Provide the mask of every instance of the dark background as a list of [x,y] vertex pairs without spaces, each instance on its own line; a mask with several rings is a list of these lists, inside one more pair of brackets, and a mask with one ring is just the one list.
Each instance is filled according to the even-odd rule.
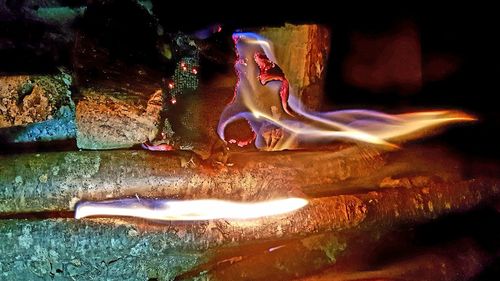
[[[63,28],[75,30],[80,41],[91,38],[92,44],[106,48],[107,61],[125,61],[117,69],[127,69],[127,63],[145,65],[163,74],[173,70],[174,63],[166,61],[159,55],[158,42],[171,40],[167,35],[160,39],[155,28],[158,23],[163,27],[165,34],[174,34],[179,31],[189,34],[216,23],[222,24],[223,32],[207,40],[217,48],[213,55],[223,57],[220,62],[202,61],[201,79],[207,80],[220,73],[229,73],[233,71],[230,57],[233,53],[230,34],[235,30],[294,23],[320,23],[331,29],[331,48],[326,77],[326,101],[330,109],[349,108],[371,108],[393,113],[415,110],[438,109],[459,109],[474,115],[479,119],[474,123],[455,125],[445,133],[421,141],[443,143],[465,155],[493,161],[500,155],[498,131],[500,118],[497,108],[499,71],[498,18],[495,7],[482,4],[433,4],[429,3],[381,4],[352,3],[348,5],[311,1],[283,3],[272,1],[260,1],[227,3],[208,1],[200,4],[190,1],[175,1],[152,0],[154,17],[137,8],[135,0],[116,1],[76,0],[42,1],[27,0],[13,1],[0,1],[0,73],[44,72],[53,71],[60,65],[73,69],[83,63],[82,72],[88,74],[93,71],[89,65],[99,71],[102,67],[98,64],[75,61],[75,44]],[[84,16],[69,27],[54,26],[35,19],[26,11],[49,6],[52,2],[73,7],[88,6]],[[151,74],[151,81],[162,79]]]
[[[285,22],[300,23],[319,23],[331,28],[331,50],[327,72],[326,93],[328,103],[335,108],[361,107],[379,109],[390,112],[401,112],[405,109],[459,109],[475,115],[478,119],[475,123],[454,126],[444,134],[424,141],[444,143],[464,154],[477,156],[495,161],[498,157],[500,140],[496,133],[500,129],[497,97],[500,93],[498,86],[499,74],[498,45],[495,38],[499,33],[497,15],[492,7],[485,5],[459,4],[438,5],[432,4],[378,5],[362,3],[351,4],[346,6],[309,1],[286,4],[271,2],[236,3],[233,9],[214,3],[192,11],[188,8],[173,7],[165,1],[153,1],[162,25],[171,29],[194,30],[213,23],[222,23],[226,32],[239,28],[279,25]],[[410,60],[421,60],[421,84],[416,86],[406,81],[398,81],[398,76],[387,79],[386,86],[376,87],[357,85],[346,80],[346,74],[349,70],[348,59],[364,53],[362,48],[356,55],[351,52],[356,41],[355,36],[365,38],[364,42],[357,45],[367,49],[368,55],[356,60],[377,66],[369,56],[377,56],[378,49],[371,48],[371,44],[392,44],[395,50],[406,47],[398,39],[398,34],[406,29],[416,33],[415,39],[420,49]],[[406,60],[404,51],[396,60],[400,58],[400,64],[389,64],[385,68],[404,66]],[[444,65],[432,65],[436,60],[445,59]]]

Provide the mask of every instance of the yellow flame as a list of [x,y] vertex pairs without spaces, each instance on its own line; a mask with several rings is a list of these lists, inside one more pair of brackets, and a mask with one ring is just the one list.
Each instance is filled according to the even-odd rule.
[[215,219],[232,219],[237,220],[258,218],[288,213],[301,208],[308,204],[308,200],[301,198],[290,198],[250,203],[208,199],[204,200],[187,200],[183,201],[165,200],[135,199],[125,199],[95,202],[91,201],[80,203],[76,206],[75,215],[76,219],[92,216],[117,216],[136,217],[155,220],[176,221],[210,220]]

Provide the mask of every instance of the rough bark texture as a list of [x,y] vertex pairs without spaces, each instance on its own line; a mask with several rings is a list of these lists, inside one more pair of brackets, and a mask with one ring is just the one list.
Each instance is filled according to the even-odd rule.
[[162,107],[162,95],[161,90],[150,94],[149,99],[142,99],[136,95],[129,94],[125,92],[115,92],[111,91],[87,89],[83,91],[83,97],[78,103],[76,111],[77,135],[77,146],[82,149],[104,149],[125,148],[151,140],[157,135],[160,124],[160,114]]
[[[234,280],[237,275],[253,280],[285,279],[304,276],[338,263],[343,268],[342,259],[361,262],[359,252],[383,243],[380,235],[403,226],[412,226],[451,213],[462,212],[498,199],[500,192],[498,180],[476,176],[468,180],[461,179],[461,174],[470,171],[457,160],[435,149],[414,148],[390,153],[374,152],[367,148],[351,147],[335,151],[314,151],[266,153],[237,153],[229,155],[228,166],[210,166],[211,162],[199,160],[194,153],[153,153],[142,151],[69,152],[4,156],[0,162],[1,209],[0,234],[2,256],[0,263],[5,279],[36,280],[72,278],[76,279],[143,280],[154,278],[160,280],[210,278],[217,280]],[[129,218],[70,219],[71,213],[55,212],[72,210],[75,202],[82,199],[98,200],[112,197],[135,196],[148,197],[187,198],[220,198],[242,200],[256,200],[287,195],[310,194],[309,205],[293,213],[244,221],[219,220],[188,223],[154,222]],[[18,214],[41,211],[52,211],[38,214]],[[353,194],[346,194],[346,186]],[[21,219],[24,215],[32,219]]]
[[286,24],[282,27],[268,28],[262,28],[259,32],[265,37],[269,39],[273,42],[279,66],[282,68],[288,79],[293,90],[300,98],[304,105],[312,109],[319,109],[323,98],[323,83],[329,50],[330,38],[328,29],[319,25],[298,25]]
[[[313,197],[375,189],[381,187],[410,185],[404,176],[409,174],[436,177],[445,180],[459,179],[461,163],[437,149],[414,148],[390,153],[382,153],[369,148],[352,147],[335,151],[303,151],[270,153],[256,152],[246,152],[230,154],[226,165],[212,165],[212,161],[201,161],[195,154],[186,152],[158,153],[143,151],[96,151],[64,152],[0,156],[0,212],[8,213],[17,212],[34,212],[60,210],[70,210],[79,199],[98,200],[139,195],[143,197],[192,198],[218,198],[238,200],[256,200],[289,195],[294,193],[305,194]],[[397,181],[401,175],[404,180]],[[411,165],[407,159],[412,159]]]
[[[199,256],[196,252],[222,247],[243,246],[268,241],[280,241],[307,236],[317,233],[352,231],[382,230],[403,225],[421,223],[448,213],[464,211],[499,197],[498,182],[478,179],[473,181],[451,182],[426,182],[424,186],[419,186],[417,180],[412,188],[396,188],[356,195],[342,195],[312,199],[308,206],[290,214],[246,221],[232,221],[220,220],[191,223],[161,223],[130,219],[89,219],[76,221],[72,219],[20,220],[0,220],[1,250],[3,254],[2,266],[5,274],[21,274],[49,279],[50,274],[68,276],[75,269],[80,278],[108,276],[112,281],[117,276],[122,279],[125,265],[136,270],[133,274],[143,279],[147,276],[168,280],[207,261],[206,254]],[[318,242],[312,238],[301,242],[305,248],[322,250],[322,262],[318,266],[330,264],[346,250],[347,239],[335,235]],[[294,267],[292,263],[283,266],[284,270]],[[161,267],[165,262],[172,267]]]
[[195,252],[177,250],[179,241],[175,234],[163,233],[139,234],[133,225],[111,225],[103,226],[98,223],[89,221],[55,220],[31,221],[27,220],[1,220],[0,225],[0,236],[3,240],[0,244],[0,275],[2,280],[148,280],[153,277],[162,280],[170,280],[181,272],[200,262],[200,254]]

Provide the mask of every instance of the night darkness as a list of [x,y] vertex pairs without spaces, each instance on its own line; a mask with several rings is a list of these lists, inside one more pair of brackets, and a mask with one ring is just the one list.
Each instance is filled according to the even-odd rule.
[[[251,4],[245,8],[236,7],[230,12],[219,10],[216,4],[206,6],[215,10],[205,14],[202,9],[173,8],[163,1],[156,1],[161,22],[172,29],[196,30],[202,26],[216,22],[224,24],[226,33],[242,27],[256,27],[268,25],[279,25],[285,22],[300,23],[322,23],[331,29],[331,47],[325,93],[331,108],[351,108],[355,107],[379,109],[389,112],[403,112],[404,108],[417,109],[460,109],[478,116],[476,123],[455,126],[444,134],[424,142],[445,142],[458,151],[494,160],[500,156],[497,146],[500,140],[495,132],[500,130],[497,97],[499,88],[497,83],[499,70],[498,45],[493,38],[498,32],[496,16],[488,6],[470,5],[434,5],[430,4],[388,5],[360,4],[343,7],[334,4],[327,8],[313,1],[308,5],[283,5],[279,3]],[[369,55],[376,56],[380,50],[370,48],[370,44],[392,44],[395,50],[406,47],[398,44],[398,33],[404,33],[406,28],[414,33],[414,44],[420,49],[412,53],[400,54],[401,64],[388,64],[386,68],[402,66],[409,59],[420,65],[420,79],[406,80],[397,76],[383,78],[382,85],[360,86],[345,80],[349,67],[346,62],[352,54],[354,38],[362,37]],[[231,66],[221,71],[233,71]],[[387,39],[376,41],[380,36]],[[371,62],[375,67],[384,67]],[[357,55],[364,53],[362,48]]]

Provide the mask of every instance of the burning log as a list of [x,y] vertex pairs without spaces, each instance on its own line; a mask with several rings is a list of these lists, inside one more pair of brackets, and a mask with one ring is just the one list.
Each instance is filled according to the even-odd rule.
[[[398,182],[398,176],[411,174],[416,175],[433,176],[446,180],[458,180],[462,164],[439,149],[414,148],[391,153],[382,153],[373,149],[358,147],[351,147],[335,151],[305,151],[272,153],[252,152],[232,153],[227,160],[228,165],[213,165],[213,161],[202,161],[195,154],[187,152],[157,153],[142,151],[97,151],[65,152],[1,156],[0,167],[0,211],[5,213],[65,210],[72,210],[74,203],[80,200],[100,200],[111,198],[133,197],[137,194],[142,197],[158,198],[201,199],[205,198],[247,201],[286,197],[291,193],[305,194],[309,196],[324,196],[397,185],[410,185],[402,180]],[[426,155],[433,155],[431,160]]]
[[118,92],[87,89],[83,91],[83,98],[78,103],[76,110],[77,138],[77,147],[84,149],[104,149],[125,148],[148,141],[152,141],[156,136],[160,130],[161,118],[160,113],[162,109],[162,91],[159,90],[151,94],[147,99],[143,99],[139,96],[122,92]]
[[329,31],[324,27],[315,24],[307,25],[299,25],[285,24],[283,27],[263,28],[258,32],[275,43],[275,48],[276,58],[280,66],[286,74],[292,88],[302,102],[304,106],[317,111],[320,108],[323,97],[323,91],[325,72],[329,50],[330,40]]
[[[199,89],[186,93],[178,92],[175,98],[164,102],[165,117],[169,125],[158,129],[164,129],[165,139],[172,148],[193,150],[204,159],[209,158],[216,147],[220,145],[220,141],[215,132],[219,118],[225,104],[229,103],[234,94],[235,76],[219,77],[213,81],[200,85]],[[263,31],[276,40],[279,54],[284,61],[286,70],[291,72],[290,76],[291,82],[295,83],[292,88],[300,97],[304,97],[305,105],[312,108],[316,107],[321,103],[323,68],[326,63],[329,42],[328,31],[317,25],[303,25],[297,26],[287,25],[279,28],[267,28]],[[90,101],[84,99],[77,109],[79,133],[77,137],[78,147],[86,149],[101,149],[127,147],[140,143],[138,140],[151,141],[150,135],[132,130],[118,122],[111,124],[105,122],[111,113],[105,110],[101,112],[100,102]],[[158,84],[160,80],[158,73],[150,73],[146,76],[133,74],[126,67],[120,66],[106,72],[104,76],[109,78],[104,81],[99,81],[100,85],[120,90],[121,95],[130,96],[123,93],[123,82],[124,78],[132,80],[131,87],[144,84],[139,81],[144,79],[153,80],[150,76],[158,78],[153,84]],[[84,36],[80,36],[80,47],[87,52],[79,51],[78,53],[86,53],[96,48],[84,46],[90,42]],[[285,59],[285,54],[294,53],[294,59],[299,59],[305,62],[299,66],[292,64],[292,60]],[[144,122],[132,116],[126,123],[143,127]],[[171,82],[166,86],[172,92],[182,85]],[[88,73],[89,65],[83,63],[86,67],[80,67],[84,78]],[[107,60],[103,58],[96,61],[98,67],[93,68],[103,69],[102,62]],[[145,128],[156,131],[162,124]],[[177,68],[187,68],[182,61]]]
[[73,138],[75,134],[74,115],[75,110],[69,89],[71,82],[71,77],[63,73],[58,75],[32,75],[4,76],[0,76],[0,136],[3,143],[23,143],[27,142],[61,140]]
[[[6,277],[21,273],[36,277],[52,275],[77,275],[82,279],[114,272],[119,276],[132,273],[124,267],[136,269],[132,276],[155,278],[167,280],[207,263],[211,257],[205,250],[249,245],[266,241],[274,241],[272,248],[278,247],[290,239],[302,237],[317,233],[346,233],[345,239],[336,234],[320,238],[320,244],[315,244],[316,238],[309,238],[301,245],[320,251],[324,265],[330,264],[351,248],[351,244],[346,244],[342,241],[355,241],[365,231],[384,232],[395,227],[420,223],[450,213],[465,211],[499,197],[498,182],[479,178],[471,181],[446,182],[429,180],[421,187],[416,180],[412,188],[394,188],[353,195],[341,195],[311,199],[309,205],[293,213],[243,221],[219,220],[190,223],[162,223],[131,219],[91,219],[77,221],[61,218],[38,220],[0,220],[1,250],[4,264],[8,261],[17,261],[12,266],[3,266]],[[329,241],[330,245],[321,251],[322,243]],[[35,248],[35,253],[26,250]],[[62,249],[56,245],[66,245]],[[293,267],[293,263],[283,268]]]
[[387,147],[395,147],[394,141],[403,142],[426,130],[452,122],[462,122],[476,120],[466,113],[446,110],[436,111],[418,112],[392,115],[381,112],[360,109],[325,112],[319,112],[311,110],[303,105],[299,97],[290,90],[290,84],[286,75],[277,63],[277,59],[271,47],[272,42],[257,34],[237,32],[233,34],[237,57],[235,68],[238,78],[233,101],[227,105],[221,115],[217,129],[217,133],[222,139],[235,143],[249,143],[244,141],[226,138],[226,128],[235,121],[246,120],[254,133],[252,141],[259,150],[279,150],[305,148],[312,144],[322,143],[342,139],[380,145]]

